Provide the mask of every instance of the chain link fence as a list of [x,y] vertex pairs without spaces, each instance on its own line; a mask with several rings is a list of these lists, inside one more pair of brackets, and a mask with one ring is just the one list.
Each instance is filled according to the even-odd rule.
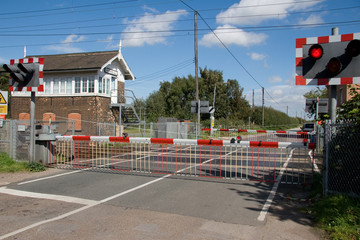
[[356,196],[360,196],[360,125],[354,121],[349,120],[347,121],[338,121],[334,123],[328,120],[325,124],[325,148],[323,180],[324,194],[332,193],[344,193]]

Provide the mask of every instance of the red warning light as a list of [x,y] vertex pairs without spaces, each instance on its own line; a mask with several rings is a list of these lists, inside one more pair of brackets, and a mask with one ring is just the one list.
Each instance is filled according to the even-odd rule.
[[335,57],[331,58],[326,67],[328,71],[329,71],[331,75],[335,76],[336,75],[340,72],[342,65],[339,59]]
[[316,60],[320,59],[323,55],[323,49],[320,44],[315,44],[311,46],[309,50],[309,56],[314,59]]

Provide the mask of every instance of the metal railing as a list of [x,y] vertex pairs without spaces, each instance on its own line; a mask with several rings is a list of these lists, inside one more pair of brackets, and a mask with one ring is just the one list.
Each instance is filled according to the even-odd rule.
[[90,171],[104,171],[150,174],[169,174],[178,176],[197,177],[238,180],[249,180],[271,182],[281,181],[287,183],[305,184],[312,182],[313,159],[308,155],[309,149],[302,143],[289,143],[246,141],[237,142],[233,143],[229,141],[217,140],[192,140],[161,138],[139,138],[76,136],[58,136],[55,144],[48,147],[52,153],[48,156],[46,164],[60,168],[79,169]]

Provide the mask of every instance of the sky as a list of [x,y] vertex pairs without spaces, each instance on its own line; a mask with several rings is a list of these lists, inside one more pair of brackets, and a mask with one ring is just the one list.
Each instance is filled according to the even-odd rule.
[[291,116],[305,117],[305,101],[303,94],[317,87],[314,86],[295,86],[295,42],[297,38],[329,36],[333,27],[339,27],[339,34],[360,32],[360,2],[356,0],[226,0],[219,1],[209,0],[94,0],[38,0],[30,1],[22,0],[16,1],[0,0],[0,63],[9,63],[10,59],[23,58],[25,45],[27,55],[40,55],[118,50],[121,39],[121,52],[135,77],[135,81],[127,81],[125,87],[133,91],[137,97],[145,99],[153,92],[158,90],[161,82],[171,81],[176,77],[195,76],[194,49],[194,12],[197,11],[197,24],[198,60],[199,68],[222,71],[224,80],[235,79],[243,89],[247,99],[251,105],[254,90],[255,106],[262,106],[262,86],[265,90],[265,105],[287,113]]

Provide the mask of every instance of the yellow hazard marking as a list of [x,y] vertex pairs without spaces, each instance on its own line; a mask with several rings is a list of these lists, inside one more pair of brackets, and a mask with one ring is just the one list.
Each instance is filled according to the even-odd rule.
[[0,91],[0,104],[6,104],[7,102],[2,93]]
[[7,114],[7,105],[0,105],[0,114]]

